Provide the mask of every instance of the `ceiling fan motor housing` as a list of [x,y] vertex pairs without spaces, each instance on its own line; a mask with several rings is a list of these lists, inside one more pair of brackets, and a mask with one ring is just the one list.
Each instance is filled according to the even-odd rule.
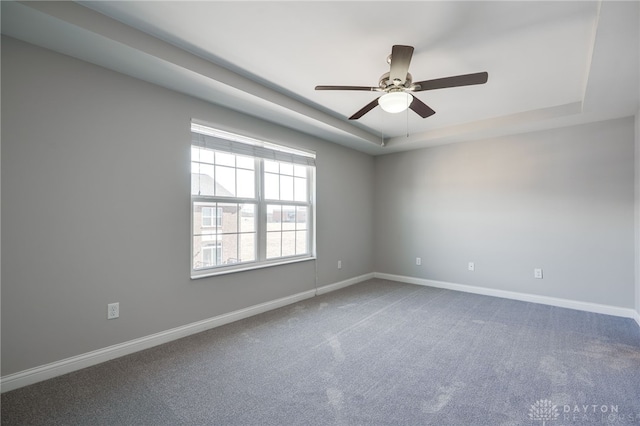
[[384,91],[391,92],[389,91],[409,90],[413,90],[412,83],[412,77],[410,73],[407,73],[406,78],[404,84],[395,83],[390,80],[390,74],[391,73],[387,72],[380,77],[379,83],[379,87]]

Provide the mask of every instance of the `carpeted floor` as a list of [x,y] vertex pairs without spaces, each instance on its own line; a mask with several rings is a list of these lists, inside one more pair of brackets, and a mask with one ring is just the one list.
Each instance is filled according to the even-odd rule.
[[378,280],[373,280],[70,374],[3,394],[1,412],[3,425],[383,425],[640,425],[640,329],[633,320],[529,303]]

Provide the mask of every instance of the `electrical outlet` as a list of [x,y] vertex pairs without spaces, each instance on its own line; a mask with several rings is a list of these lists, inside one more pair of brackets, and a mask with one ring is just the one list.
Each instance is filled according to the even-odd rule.
[[342,261],[340,260],[338,260],[338,266],[337,264],[338,269],[341,269],[342,267]]
[[107,320],[108,319],[114,319],[119,317],[119,303],[110,303],[112,304],[108,304]]
[[468,270],[470,271],[474,271],[475,269],[475,267],[474,262],[468,262]]
[[420,266],[422,263],[422,261],[420,257],[417,257],[416,260],[416,265]]
[[535,268],[534,271],[534,278],[537,279],[543,279],[543,272],[541,268]]

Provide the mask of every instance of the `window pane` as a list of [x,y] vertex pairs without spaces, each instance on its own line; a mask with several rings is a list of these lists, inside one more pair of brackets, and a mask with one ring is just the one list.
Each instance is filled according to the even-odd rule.
[[193,235],[212,235],[216,233],[215,220],[216,203],[194,203],[193,208],[193,217],[192,221],[193,231]]
[[193,269],[198,269],[202,268],[202,240],[200,236],[194,236],[192,244],[193,255],[192,264]]
[[267,205],[267,231],[280,231],[281,229],[282,210],[281,206],[277,205]]
[[217,266],[221,264],[221,247],[219,242],[213,242],[203,246],[202,250],[203,254],[203,267]]
[[281,175],[280,178],[280,200],[292,201],[294,199],[293,194],[294,194],[293,181],[293,177]]
[[201,211],[202,213],[202,227],[212,227],[214,222],[213,219],[214,219],[213,214],[213,208],[209,207],[202,207]]
[[230,264],[238,262],[238,234],[230,234],[228,235],[222,235],[222,249],[221,264]]
[[296,254],[300,255],[301,254],[307,254],[308,252],[307,235],[307,231],[297,231],[296,234]]
[[239,168],[253,170],[255,169],[255,160],[251,157],[240,156],[236,156],[236,166]]
[[289,176],[293,175],[293,171],[294,169],[293,164],[289,163],[280,163],[280,173],[282,174],[289,175]]
[[221,208],[222,218],[218,222],[221,227],[220,232],[225,233],[238,233],[238,224],[239,208],[237,204],[226,204],[220,203],[217,205]]
[[274,173],[278,173],[279,171],[279,163],[274,161],[266,160],[264,160],[264,170],[265,172]]
[[307,174],[307,169],[305,166],[295,165],[294,168],[294,175],[297,177],[301,177],[306,178]]
[[295,231],[290,231],[288,232],[282,232],[282,256],[291,256],[295,255],[296,248]]
[[240,245],[239,252],[240,256],[239,260],[243,262],[254,261],[256,258],[256,234],[239,234]]
[[275,258],[281,256],[281,232],[268,232],[267,235],[267,240],[266,255],[267,259]]
[[198,159],[200,152],[200,148],[192,145],[191,148],[191,157],[192,165],[194,161],[198,160]]
[[192,195],[208,195],[213,196],[215,187],[214,182],[214,166],[206,164],[200,164],[192,163],[192,172],[191,179]]
[[279,185],[279,175],[270,173],[266,173],[264,181],[265,193],[265,198],[272,200],[280,200]]
[[221,166],[215,166],[216,176],[216,196],[235,196],[236,191],[235,188],[235,169],[233,168]]
[[241,205],[240,218],[240,232],[255,232],[256,226],[255,205],[251,204]]
[[219,265],[221,256],[220,246],[220,242],[214,239],[206,238],[198,236],[194,236],[193,241],[193,269],[200,269]]
[[296,229],[300,230],[304,230],[308,229],[307,222],[307,214],[308,208],[303,206],[298,206],[296,212]]
[[217,257],[215,252],[215,248],[211,247],[203,247],[202,266],[205,267],[215,266],[216,265]]
[[205,245],[219,241],[219,237],[220,236],[215,233],[204,233],[199,235],[200,238],[203,244]]
[[282,227],[283,230],[296,230],[296,206],[282,206],[282,211],[281,215]]
[[234,167],[236,166],[235,161],[235,155],[221,152],[215,152],[215,163],[218,165],[222,165]]
[[298,177],[295,178],[294,199],[295,201],[306,202],[307,200],[307,180],[302,178],[296,178]]
[[237,196],[245,198],[255,198],[255,171],[250,170],[237,169]]
[[214,160],[214,151],[204,148],[193,146],[192,145],[191,156],[192,161],[203,162],[213,164]]

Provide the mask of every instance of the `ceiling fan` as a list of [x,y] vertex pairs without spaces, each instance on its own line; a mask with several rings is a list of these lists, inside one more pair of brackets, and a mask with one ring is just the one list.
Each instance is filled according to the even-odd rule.
[[385,111],[393,113],[400,112],[409,108],[422,117],[425,118],[435,114],[434,110],[410,93],[444,88],[483,84],[488,81],[488,73],[484,72],[454,76],[417,82],[412,82],[412,76],[408,72],[414,49],[413,46],[393,45],[391,55],[386,59],[390,66],[390,72],[383,74],[377,87],[359,86],[334,86],[322,85],[316,86],[314,90],[341,90],[385,92],[381,96],[375,99],[350,117],[349,120],[357,120],[378,105]]

